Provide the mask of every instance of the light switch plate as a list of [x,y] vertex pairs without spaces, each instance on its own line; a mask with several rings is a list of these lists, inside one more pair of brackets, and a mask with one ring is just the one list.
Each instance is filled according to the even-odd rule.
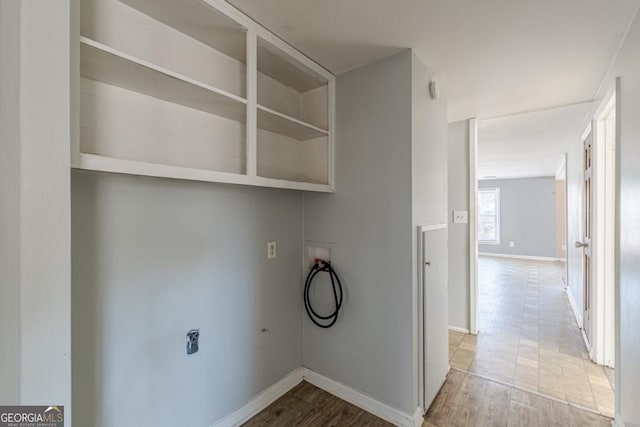
[[267,259],[272,259],[276,258],[277,252],[277,246],[275,241],[271,241],[267,242]]
[[458,224],[467,224],[468,222],[468,211],[453,211],[453,223]]

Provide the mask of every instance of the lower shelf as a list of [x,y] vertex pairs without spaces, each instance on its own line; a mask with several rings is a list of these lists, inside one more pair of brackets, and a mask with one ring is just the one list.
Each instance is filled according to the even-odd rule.
[[200,181],[266,187],[298,190],[330,193],[334,192],[332,185],[300,182],[229,173],[210,170],[196,169],[113,158],[92,154],[81,153],[77,163],[73,167],[79,169],[136,175]]

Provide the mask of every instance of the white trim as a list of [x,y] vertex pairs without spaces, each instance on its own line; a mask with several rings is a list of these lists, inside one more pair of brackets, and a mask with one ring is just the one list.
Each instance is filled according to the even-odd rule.
[[414,315],[414,329],[418,333],[413,335],[413,347],[417,352],[417,356],[416,360],[417,364],[415,371],[418,376],[418,401],[419,405],[425,405],[425,391],[426,381],[424,369],[426,363],[424,351],[425,347],[425,338],[424,334],[425,314],[423,276],[424,272],[423,267],[423,233],[425,232],[443,229],[448,229],[448,223],[417,226],[417,283],[414,291],[416,302],[413,306],[417,308],[417,315]]
[[614,253],[614,233],[611,226],[615,223],[615,159],[615,141],[610,137],[610,133],[615,134],[615,113],[616,91],[612,86],[608,91],[594,114],[593,165],[593,177],[594,185],[591,251],[592,259],[592,323],[590,328],[593,332],[591,338],[592,349],[590,356],[594,362],[601,365],[614,366],[615,344],[615,333],[613,317],[615,313],[613,301],[615,297],[614,288],[615,276],[613,272],[615,260]]
[[469,288],[470,323],[469,328],[471,334],[478,335],[478,324],[479,320],[477,307],[478,303],[478,252],[477,229],[477,192],[478,188],[477,175],[477,155],[478,133],[478,126],[477,119],[469,119],[469,220],[469,229],[470,233],[469,238],[469,263],[470,267]]
[[422,427],[422,426],[424,422],[424,415],[426,411],[421,407],[418,407],[414,413],[413,418],[414,422],[413,427]]
[[78,168],[89,170],[166,178],[170,178],[211,182],[290,189],[323,192],[333,192],[331,185],[291,181],[253,176],[209,170],[189,168],[114,158],[92,154],[80,153]]
[[256,396],[236,411],[228,415],[213,423],[210,427],[233,427],[238,426],[245,422],[263,410],[276,400],[289,391],[298,384],[304,380],[303,374],[304,368],[297,368],[281,380],[269,387]]
[[489,253],[485,252],[481,252],[477,255],[481,256],[505,258],[520,259],[528,260],[545,261],[557,262],[558,261],[565,261],[565,259],[563,258],[552,257],[534,256],[525,255],[511,254]]
[[[418,425],[417,422],[416,414],[408,414],[398,410],[367,395],[361,392],[343,384],[328,378],[308,368],[303,368],[303,376],[304,380],[364,410],[397,426],[414,427]],[[422,412],[420,407],[416,412]]]
[[557,181],[561,181],[566,180],[566,155],[563,155],[562,160],[557,172],[556,171],[555,180]]
[[279,381],[263,391],[237,410],[213,423],[209,427],[234,427],[239,426],[259,413],[304,380],[317,387],[370,413],[395,425],[405,427],[420,427],[423,421],[424,408],[418,407],[413,414],[404,413],[361,392],[334,380],[328,378],[308,368],[301,367],[296,369]]
[[587,137],[588,137],[592,130],[592,123],[590,119],[589,121],[586,125],[586,127],[583,133],[582,134],[581,141],[583,141],[584,142]]
[[583,324],[582,325],[583,320],[582,319],[581,312],[578,311],[576,302],[572,294],[569,286],[567,286],[566,291],[568,298],[570,304],[575,317],[579,328],[582,330]]
[[246,157],[246,175],[250,177],[257,177],[257,133],[258,129],[257,120],[257,77],[258,73],[257,68],[257,36],[254,29],[248,28],[246,35],[246,93],[247,97],[246,124],[246,145],[245,149]]
[[468,334],[470,333],[469,329],[462,328],[454,326],[449,325],[448,328],[449,330],[461,333]]

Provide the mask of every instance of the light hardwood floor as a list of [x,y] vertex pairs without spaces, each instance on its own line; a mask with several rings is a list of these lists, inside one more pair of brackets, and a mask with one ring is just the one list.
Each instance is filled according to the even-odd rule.
[[471,374],[452,369],[449,373],[446,381],[426,415],[423,427],[431,426],[464,427],[470,426],[545,427],[582,427],[587,426],[610,427],[611,419],[561,403]]
[[[450,332],[450,362],[453,368],[425,417],[424,426],[461,427],[473,426],[540,427],[555,426],[562,427],[611,426],[611,419],[537,394],[541,393],[607,413],[613,412],[613,392],[604,369],[590,362],[562,285],[562,265],[557,264],[481,257],[480,261],[481,293],[480,303],[481,331],[479,337]],[[390,426],[390,424],[304,381],[246,423],[245,426]],[[523,388],[537,393],[526,392]]]
[[605,369],[591,362],[567,297],[562,279],[565,265],[558,263],[489,257],[479,257],[479,336],[473,336],[450,331],[450,363],[452,367],[476,373],[487,377],[582,406],[609,416],[614,416],[614,397],[613,388]]
[[[452,369],[448,375],[446,381],[426,415],[423,427],[482,427],[486,426],[501,427],[584,427],[588,426],[603,427],[611,425],[611,419],[564,404],[471,374]],[[302,382],[263,411],[243,425],[247,427],[278,426],[332,427],[346,426],[365,427],[386,427],[391,425],[383,420],[348,403],[306,382]]]

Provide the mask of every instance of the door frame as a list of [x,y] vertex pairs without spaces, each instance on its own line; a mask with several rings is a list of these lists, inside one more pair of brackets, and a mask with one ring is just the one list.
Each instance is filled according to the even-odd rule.
[[478,335],[479,331],[478,326],[479,321],[478,298],[478,253],[477,218],[477,205],[478,183],[477,175],[478,159],[478,120],[474,118],[469,120],[469,213],[468,217],[469,221],[469,313],[469,332],[474,335]]
[[[615,172],[615,150],[617,135],[617,125],[615,116],[611,119],[611,113],[616,113],[616,90],[613,86],[606,94],[595,113],[592,125],[593,133],[593,170],[594,200],[592,236],[592,301],[591,342],[590,357],[595,363],[615,367],[615,272],[615,230],[611,228],[610,219],[615,219],[615,194],[617,186]],[[608,135],[613,130],[615,137],[613,141]]]
[[439,230],[448,228],[448,223],[438,223],[440,224],[423,225],[417,227],[417,250],[418,282],[417,292],[418,306],[418,390],[419,404],[424,415],[429,408],[425,407],[425,398],[426,374],[424,369],[425,365],[425,347],[424,324],[425,320],[424,289],[424,277],[422,260],[424,255],[423,240],[422,236],[424,232]]

